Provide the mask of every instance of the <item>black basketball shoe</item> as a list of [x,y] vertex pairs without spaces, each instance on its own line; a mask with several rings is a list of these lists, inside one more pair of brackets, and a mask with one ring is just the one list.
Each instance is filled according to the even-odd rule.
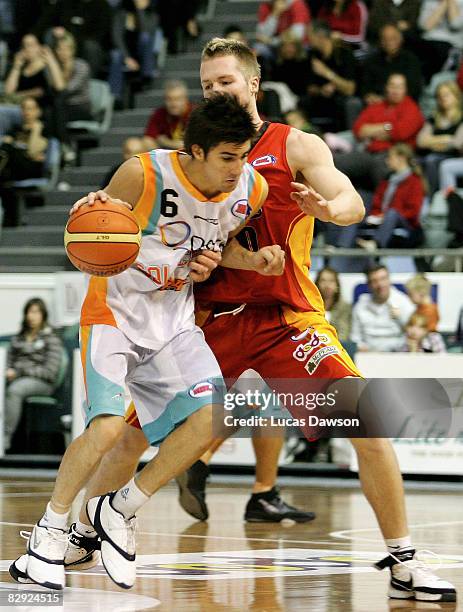
[[244,519],[249,522],[279,522],[285,519],[289,519],[299,523],[303,523],[311,521],[316,517],[315,513],[300,510],[286,503],[280,496],[278,488],[274,487],[269,491],[262,493],[253,494],[247,504]]
[[207,505],[205,499],[206,482],[210,471],[208,465],[198,459],[188,470],[177,476],[176,480],[179,490],[179,502],[182,508],[189,514],[195,518],[203,521],[207,520],[209,515]]

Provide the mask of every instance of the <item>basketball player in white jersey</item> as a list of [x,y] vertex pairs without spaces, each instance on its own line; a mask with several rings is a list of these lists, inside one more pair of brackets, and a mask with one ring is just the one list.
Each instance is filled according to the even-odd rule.
[[20,582],[32,581],[52,589],[62,589],[65,584],[64,558],[67,545],[68,518],[72,502],[98,466],[103,456],[115,445],[124,428],[124,388],[126,384],[135,402],[143,432],[151,444],[159,446],[159,453],[137,476],[115,492],[90,499],[87,504],[87,514],[101,541],[101,556],[108,575],[121,587],[130,588],[135,582],[135,513],[157,490],[199,458],[213,440],[212,414],[221,410],[224,383],[216,360],[195,323],[192,278],[205,278],[221,257],[215,254],[222,252],[222,265],[257,271],[265,275],[282,274],[285,256],[279,246],[268,246],[255,253],[246,252],[233,241],[226,243],[262,205],[268,192],[266,181],[246,161],[255,129],[251,115],[234,97],[222,95],[199,105],[192,113],[185,135],[185,152],[156,150],[130,159],[117,171],[106,190],[81,198],[74,207],[109,197],[123,205],[132,206],[143,233],[141,249],[136,263],[122,274],[109,278],[89,277],[87,294],[82,308],[80,341],[86,396],[86,430],[67,449],[60,466],[53,493],[44,515],[33,528],[26,551],[10,568],[11,575]]

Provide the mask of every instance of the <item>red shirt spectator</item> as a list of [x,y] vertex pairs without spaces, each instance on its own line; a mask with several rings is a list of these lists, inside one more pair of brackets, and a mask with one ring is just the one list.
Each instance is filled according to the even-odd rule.
[[353,126],[353,132],[358,139],[365,142],[367,150],[372,153],[387,151],[394,143],[403,142],[414,148],[417,134],[425,122],[420,109],[413,99],[406,94],[406,81],[403,75],[393,74],[387,80],[385,100],[369,105],[361,112]]
[[462,62],[461,62],[457,76],[457,82],[461,90],[463,91],[463,59]]
[[144,135],[156,139],[159,135],[164,135],[173,140],[183,140],[184,129],[192,109],[192,104],[188,102],[188,106],[185,112],[180,116],[174,116],[169,113],[166,107],[161,107],[155,110],[151,115],[145,130]]
[[[398,184],[392,199],[388,207],[394,209],[415,228],[420,226],[419,219],[422,206],[425,195],[422,178],[412,173],[404,180]],[[382,180],[378,186],[374,194],[371,212],[371,216],[380,216],[385,212],[382,210],[383,200],[388,184],[388,180]]]
[[322,6],[316,18],[327,22],[332,30],[339,33],[342,40],[349,43],[362,43],[365,39],[368,20],[368,12],[366,7],[362,0],[335,0],[331,6]]
[[[297,32],[293,32],[298,39],[304,39],[305,27],[309,24],[311,17],[309,9],[303,0],[274,0],[271,2],[265,2],[260,4],[258,11],[258,32],[266,36],[271,37],[275,35],[280,35],[288,29],[294,29],[293,26],[304,26],[300,36]],[[286,1],[286,9],[284,7]]]

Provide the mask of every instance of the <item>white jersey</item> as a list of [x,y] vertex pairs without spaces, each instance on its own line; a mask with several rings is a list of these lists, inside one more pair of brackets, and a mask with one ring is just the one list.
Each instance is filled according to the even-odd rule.
[[137,260],[130,268],[118,275],[109,278],[89,276],[87,294],[82,308],[81,325],[106,324],[116,326],[135,344],[157,351],[179,333],[194,326],[194,303],[192,283],[189,277],[189,261],[203,249],[222,251],[227,242],[229,234],[245,221],[261,200],[265,181],[249,164],[245,165],[237,186],[232,192],[219,194],[213,198],[207,198],[192,185],[184,173],[179,161],[180,156],[186,154],[178,151],[155,150],[138,156],[143,166],[144,174],[144,192],[133,210],[142,230],[142,242]]

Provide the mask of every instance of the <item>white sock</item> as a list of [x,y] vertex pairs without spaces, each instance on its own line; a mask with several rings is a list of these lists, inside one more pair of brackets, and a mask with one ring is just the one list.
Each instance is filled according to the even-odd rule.
[[81,522],[80,520],[77,520],[75,530],[81,535],[87,537],[96,537],[97,533],[92,526],[86,524]]
[[69,511],[63,514],[57,513],[51,508],[51,504],[48,502],[45,512],[43,516],[39,521],[41,526],[56,528],[63,530],[67,530]]
[[391,539],[384,539],[389,553],[396,554],[406,549],[412,549],[413,547],[411,541],[411,537],[408,535],[401,538]]
[[113,508],[122,514],[127,519],[133,517],[138,509],[147,502],[150,498],[149,496],[145,495],[137,485],[134,478],[123,487],[117,491],[113,499],[112,504]]

